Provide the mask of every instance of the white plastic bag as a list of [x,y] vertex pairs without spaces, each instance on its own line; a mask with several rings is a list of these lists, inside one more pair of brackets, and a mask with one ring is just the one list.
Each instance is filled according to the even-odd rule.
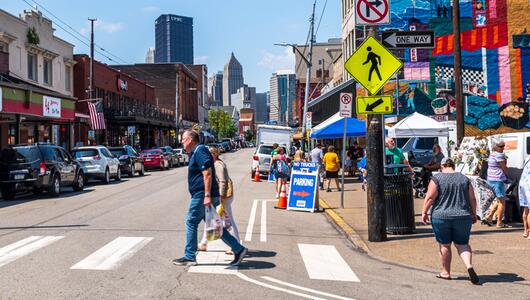
[[205,207],[205,218],[206,238],[208,241],[212,241],[216,240],[220,238],[222,234],[223,226],[222,221],[216,210],[213,208],[213,204]]
[[225,228],[228,230],[230,230],[232,226],[231,219],[224,207],[223,203],[221,201],[221,203],[217,208],[217,212],[223,221],[224,227]]

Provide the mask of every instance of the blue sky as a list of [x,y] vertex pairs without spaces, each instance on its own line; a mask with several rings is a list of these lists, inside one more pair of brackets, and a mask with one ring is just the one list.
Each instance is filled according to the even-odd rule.
[[[73,53],[89,53],[88,47],[61,29],[58,25],[68,28],[63,24],[59,23],[47,10],[73,28],[89,37],[89,28],[88,17],[97,18],[95,38],[97,44],[128,63],[143,63],[147,49],[154,46],[154,20],[161,14],[169,13],[194,17],[194,49],[195,63],[206,63],[210,74],[222,68],[233,50],[244,69],[245,83],[257,87],[258,92],[266,91],[271,73],[278,69],[294,69],[294,57],[289,48],[284,48],[272,45],[279,42],[304,43],[306,39],[313,0],[172,0],[148,1],[130,0],[126,1],[116,0],[69,1],[61,0],[36,0],[43,14],[52,20],[56,29],[56,35],[76,45]],[[340,1],[329,0],[326,7],[317,36],[317,41],[326,41],[329,37],[341,37],[341,12]],[[30,7],[26,2],[34,4],[34,0],[2,0],[1,8],[15,15]],[[316,16],[318,23],[325,0],[317,0]],[[96,54],[96,59],[111,64],[115,64],[101,55]],[[115,59],[119,63],[125,62]]]

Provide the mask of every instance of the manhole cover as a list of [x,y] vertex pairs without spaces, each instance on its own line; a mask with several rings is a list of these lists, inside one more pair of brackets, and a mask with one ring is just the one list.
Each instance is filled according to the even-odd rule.
[[474,250],[473,252],[472,250],[473,254],[477,255],[492,254],[493,254],[493,252],[486,250]]

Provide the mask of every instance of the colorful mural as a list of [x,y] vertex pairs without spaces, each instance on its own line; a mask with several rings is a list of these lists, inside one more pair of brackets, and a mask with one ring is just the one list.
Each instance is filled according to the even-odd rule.
[[[495,130],[499,132],[526,130],[530,127],[528,107],[530,103],[530,28],[530,2],[526,0],[460,0],[463,91],[466,99],[466,135],[482,135],[484,130]],[[396,111],[401,115],[407,115],[416,111],[429,115],[445,115],[451,118],[455,113],[453,52],[454,48],[452,29],[452,0],[391,0],[391,23],[382,29],[413,30],[434,30],[436,38],[434,49],[405,49],[400,53],[405,62],[399,86],[396,91],[399,101]]]

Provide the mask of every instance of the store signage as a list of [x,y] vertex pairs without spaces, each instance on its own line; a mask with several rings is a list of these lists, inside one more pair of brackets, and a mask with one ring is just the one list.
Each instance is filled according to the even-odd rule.
[[127,91],[128,89],[128,82],[126,80],[119,78],[118,79],[117,84],[119,92],[120,91]]
[[297,210],[314,212],[315,208],[316,200],[318,177],[318,167],[316,163],[312,162],[293,162],[292,173],[291,171],[290,187],[287,206],[287,210]]
[[59,98],[51,97],[47,96],[43,96],[43,116],[48,117],[55,117],[60,118],[61,116],[61,99]]
[[351,93],[340,93],[340,98],[339,96],[340,102],[340,116],[343,117],[352,117],[352,101],[353,97]]

